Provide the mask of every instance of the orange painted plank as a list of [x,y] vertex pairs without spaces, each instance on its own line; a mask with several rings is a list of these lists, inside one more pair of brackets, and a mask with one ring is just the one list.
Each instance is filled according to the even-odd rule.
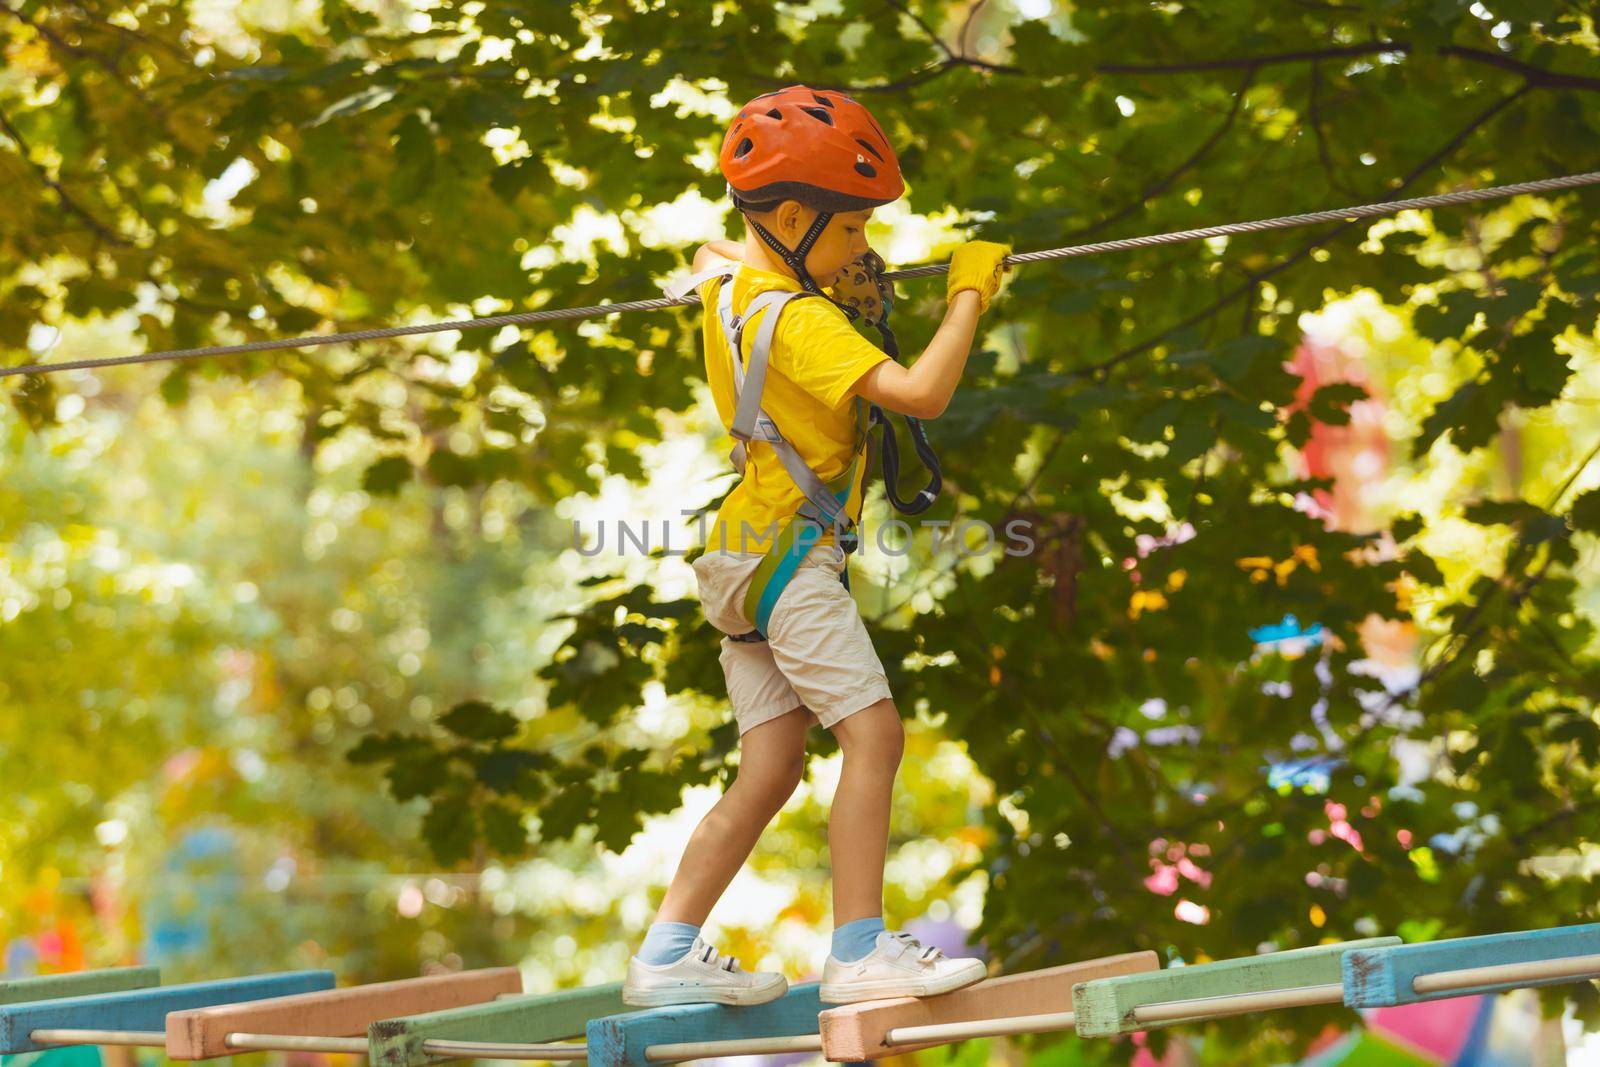
[[498,994],[522,992],[521,974],[517,968],[494,968],[357,986],[263,1000],[169,1013],[166,1018],[167,1055],[178,1060],[204,1059],[235,1054],[226,1044],[226,1034],[238,1032],[281,1035],[333,1037],[366,1036],[368,1026],[375,1021],[492,1001]]
[[883,1037],[894,1028],[1056,1013],[1072,1010],[1072,988],[1078,982],[1159,970],[1159,959],[1154,952],[1144,951],[992,978],[941,996],[871,1001],[828,1009],[819,1015],[824,1057],[835,1062],[867,1061],[935,1046],[930,1044],[886,1046]]

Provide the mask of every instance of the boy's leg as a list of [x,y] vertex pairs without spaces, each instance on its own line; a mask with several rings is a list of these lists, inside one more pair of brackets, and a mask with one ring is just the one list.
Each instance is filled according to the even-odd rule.
[[829,817],[829,843],[833,864],[833,909],[836,928],[857,920],[883,916],[883,878],[894,784],[904,747],[904,732],[898,711],[892,699],[882,699],[836,722],[832,728],[843,755],[843,766]]
[[893,787],[904,744],[904,731],[883,668],[849,590],[839,581],[846,557],[836,546],[825,545],[814,548],[798,569],[772,612],[768,634],[772,659],[800,700],[815,713],[821,726],[832,731],[843,753],[843,768],[830,813],[829,838],[832,860],[835,926],[882,915],[882,883]]
[[805,737],[810,718],[803,705],[749,729],[740,736],[740,765],[734,782],[694,830],[655,921],[703,925],[710,911],[744,863],[763,830],[791,796],[804,773]]

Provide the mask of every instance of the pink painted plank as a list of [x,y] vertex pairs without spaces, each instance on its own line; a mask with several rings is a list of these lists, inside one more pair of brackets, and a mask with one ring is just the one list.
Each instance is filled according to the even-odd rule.
[[819,1017],[825,1059],[846,1062],[876,1059],[927,1048],[935,1045],[886,1046],[883,1041],[886,1033],[895,1028],[1071,1011],[1073,984],[1097,979],[1159,970],[1159,959],[1154,952],[1144,951],[992,978],[941,996],[871,1001],[827,1009]]
[[387,982],[171,1013],[166,1016],[167,1055],[178,1060],[204,1059],[235,1054],[225,1042],[226,1034],[238,1032],[285,1035],[334,1037],[365,1036],[369,1025],[376,1021],[487,1002],[504,993],[522,992],[521,974],[517,968],[494,968]]

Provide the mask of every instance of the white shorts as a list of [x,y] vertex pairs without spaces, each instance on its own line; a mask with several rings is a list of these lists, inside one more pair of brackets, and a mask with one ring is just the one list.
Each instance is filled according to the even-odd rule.
[[[741,642],[723,637],[720,658],[740,735],[752,728],[802,706],[809,709],[811,719],[828,730],[848,716],[892,695],[885,674],[854,600],[839,578],[846,565],[846,554],[834,544],[818,544],[804,558],[770,615],[766,642]],[[724,635],[742,635],[754,629],[742,610],[745,596],[762,554],[709,551],[693,562],[706,619]]]

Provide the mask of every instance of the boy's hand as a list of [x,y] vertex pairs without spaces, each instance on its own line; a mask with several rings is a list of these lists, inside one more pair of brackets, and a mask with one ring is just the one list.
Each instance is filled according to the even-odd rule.
[[701,245],[697,250],[693,260],[691,269],[695,274],[707,268],[719,261],[743,261],[743,246],[727,240],[717,240]]
[[862,257],[846,265],[835,284],[830,287],[831,297],[835,302],[855,310],[860,319],[869,325],[876,326],[886,319],[893,303],[893,286],[882,277],[887,265],[878,254],[869,249]]
[[1001,261],[1011,252],[1010,246],[988,241],[968,241],[957,248],[951,262],[948,274],[947,299],[953,299],[956,293],[969,289],[978,292],[981,314],[1001,287],[1002,274],[1011,268]]

